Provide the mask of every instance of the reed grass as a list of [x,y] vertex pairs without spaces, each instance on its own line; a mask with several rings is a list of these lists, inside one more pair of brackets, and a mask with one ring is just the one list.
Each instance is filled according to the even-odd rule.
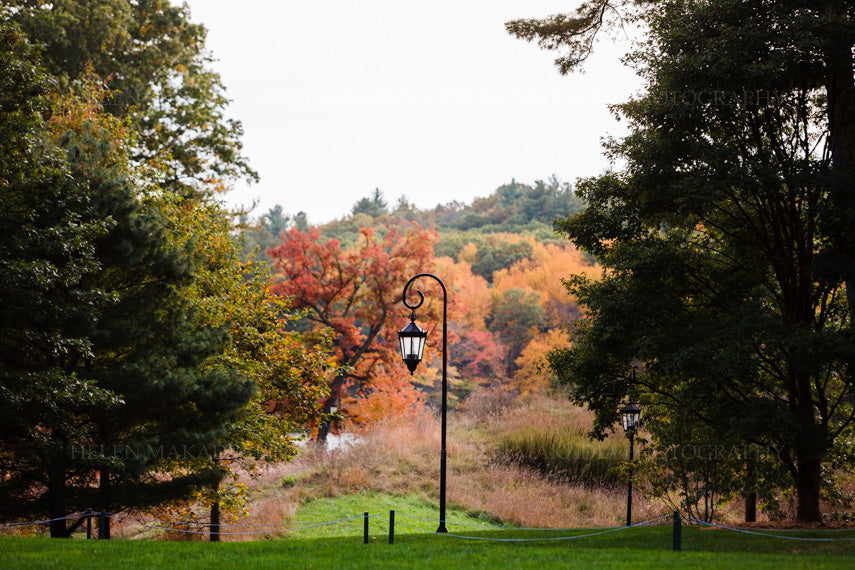
[[613,488],[621,484],[620,468],[627,459],[628,448],[626,442],[615,439],[609,439],[602,441],[593,441],[581,430],[546,431],[539,427],[528,426],[505,434],[498,440],[497,449],[501,456],[511,461],[534,468],[543,473],[556,476],[566,483],[581,485],[590,488],[600,487]]

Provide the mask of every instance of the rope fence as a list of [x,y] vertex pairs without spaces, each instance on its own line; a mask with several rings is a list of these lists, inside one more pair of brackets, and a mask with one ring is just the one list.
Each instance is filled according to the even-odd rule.
[[157,519],[144,519],[97,511],[86,511],[55,518],[36,521],[19,522],[0,524],[0,529],[12,529],[43,525],[62,520],[70,521],[82,518],[104,518],[119,522],[136,525],[143,528],[173,532],[184,534],[193,534],[206,535],[210,534],[210,530],[197,530],[181,528],[187,526],[196,526],[202,529],[208,529],[214,525],[220,529],[227,527],[264,528],[268,530],[245,530],[230,532],[220,530],[214,531],[221,536],[230,535],[255,535],[291,533],[297,531],[313,528],[338,524],[349,521],[363,518],[362,515],[327,521],[271,525],[266,524],[258,525],[250,525],[226,523],[213,524],[209,522],[185,521],[161,521]]
[[[451,538],[486,541],[503,542],[544,542],[565,541],[585,538],[624,531],[639,526],[644,526],[663,519],[671,519],[670,515],[661,518],[635,524],[629,527],[610,527],[607,529],[587,534],[555,537],[519,538],[511,538],[489,537],[471,536],[448,533],[436,533],[440,536]],[[517,531],[524,530],[544,532],[553,531],[566,531],[572,529],[532,529],[534,528],[522,529],[514,528],[512,529],[498,529],[498,531],[509,530]],[[416,530],[426,530],[401,523],[397,523],[398,526]]]
[[[573,535],[525,537],[477,536],[462,534],[438,532],[396,520],[396,515],[402,518],[435,523],[437,520],[398,512],[391,510],[388,518],[366,512],[361,514],[328,521],[284,524],[248,524],[226,523],[215,524],[193,521],[184,522],[139,518],[97,511],[78,512],[62,517],[41,520],[0,524],[0,529],[12,530],[27,527],[46,525],[56,521],[87,519],[87,538],[91,538],[91,518],[108,519],[149,529],[189,534],[215,534],[220,536],[285,534],[313,528],[336,525],[359,519],[363,519],[363,541],[369,543],[369,519],[373,518],[384,523],[388,522],[389,543],[394,544],[395,526],[420,533],[431,534],[450,539],[500,542],[506,543],[547,542],[572,541],[626,531],[639,527],[657,525],[671,521],[673,528],[673,550],[680,551],[682,546],[682,524],[688,524],[774,539],[811,542],[855,542],[855,537],[811,537],[780,534],[786,532],[826,532],[830,530],[846,530],[855,533],[855,529],[748,529],[711,523],[675,512],[628,526],[618,527],[601,527],[585,529],[572,529],[568,528],[552,529],[521,527],[499,528],[485,524],[445,521],[449,526],[482,528],[492,533],[521,532],[535,532],[542,533],[575,531]],[[196,526],[196,529],[181,527]]]
[[[237,526],[256,528],[267,527],[277,527],[273,530],[225,532],[221,530],[215,531],[219,536],[236,535],[258,535],[288,533],[300,530],[317,527],[334,525],[351,520],[362,518],[361,516],[354,516],[336,520],[313,523],[304,523],[297,525],[258,525],[258,527],[254,527],[254,525],[234,525],[223,523],[216,525],[209,523],[194,523],[206,527],[217,526],[221,529],[230,526]],[[190,534],[208,534],[209,531],[184,529],[173,527],[156,525],[145,523],[132,519],[110,514],[104,515],[112,520],[135,523],[145,528]],[[184,523],[172,523],[180,527]]]
[[[745,534],[755,535],[786,540],[806,541],[817,542],[832,542],[855,541],[855,537],[833,538],[798,537],[774,534],[772,533],[781,531],[772,530],[765,532],[762,530],[750,530],[741,528],[715,524],[689,517],[687,521],[698,525],[730,531]],[[810,532],[810,530],[798,529],[781,529],[787,532]],[[827,529],[823,532],[830,530],[844,530],[855,531],[855,528],[851,529]]]

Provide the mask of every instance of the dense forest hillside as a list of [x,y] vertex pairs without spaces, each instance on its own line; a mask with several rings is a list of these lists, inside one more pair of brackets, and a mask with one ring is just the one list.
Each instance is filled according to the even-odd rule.
[[244,217],[246,247],[250,250],[259,247],[263,250],[276,244],[282,231],[292,228],[305,232],[310,225],[317,227],[325,237],[334,237],[344,243],[351,243],[359,236],[359,227],[381,227],[391,220],[403,220],[417,223],[426,228],[433,227],[440,233],[441,242],[437,255],[445,253],[442,247],[454,248],[461,240],[460,232],[481,233],[508,233],[532,235],[539,241],[554,240],[553,221],[577,213],[583,205],[569,184],[552,177],[546,181],[537,180],[531,185],[518,183],[514,180],[498,188],[485,198],[476,198],[470,205],[455,201],[437,205],[433,209],[419,210],[404,196],[399,197],[394,206],[390,205],[381,191],[377,189],[369,196],[363,197],[354,204],[349,215],[325,224],[311,224],[305,213],[287,213],[286,209],[278,205],[252,219]]
[[[402,377],[406,371],[394,354],[377,355],[384,344],[387,353],[396,351],[391,322],[374,322],[364,316],[353,316],[350,333],[337,325],[354,303],[362,303],[370,314],[390,312],[404,318],[407,312],[400,302],[387,303],[380,309],[378,298],[387,295],[398,301],[405,281],[417,272],[403,273],[387,284],[388,291],[373,291],[374,299],[366,299],[366,291],[322,299],[326,307],[339,307],[340,312],[320,315],[318,289],[345,288],[351,286],[344,282],[334,285],[323,275],[334,257],[339,266],[346,264],[355,272],[353,256],[368,260],[373,243],[382,240],[392,249],[390,232],[404,232],[417,227],[433,248],[417,263],[441,277],[449,289],[450,371],[450,405],[457,406],[478,386],[521,397],[548,389],[550,380],[540,365],[548,349],[566,344],[562,328],[580,316],[579,310],[561,282],[571,274],[592,272],[594,262],[552,231],[553,222],[578,212],[582,205],[570,185],[554,178],[529,185],[512,181],[470,204],[453,202],[425,210],[417,209],[403,196],[392,207],[379,189],[356,202],[346,217],[314,227],[303,213],[289,214],[279,205],[245,224],[245,248],[273,260],[275,281],[282,290],[299,299],[296,307],[314,312],[299,324],[304,330],[333,328],[340,344],[341,362],[354,370],[332,388],[328,408],[342,409],[350,419],[368,419],[413,408],[426,401],[438,404],[440,353],[436,349],[427,357],[432,359],[411,377]],[[349,334],[365,335],[374,328],[386,328],[376,334],[376,343],[342,345]],[[364,273],[354,279],[371,280],[370,269],[363,268]],[[420,322],[433,333],[435,322]],[[307,284],[307,274],[315,275],[311,285]]]

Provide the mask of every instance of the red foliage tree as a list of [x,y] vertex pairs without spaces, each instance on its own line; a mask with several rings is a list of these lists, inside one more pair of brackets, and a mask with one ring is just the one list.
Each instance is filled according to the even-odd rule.
[[488,331],[470,329],[460,334],[462,340],[457,344],[455,354],[457,361],[462,367],[462,372],[470,378],[485,379],[500,378],[504,376],[505,350],[494,334]]
[[[293,229],[285,234],[281,245],[268,251],[274,265],[274,292],[291,299],[292,307],[305,311],[306,318],[317,327],[333,330],[334,348],[339,370],[330,385],[330,394],[324,405],[324,412],[328,414],[333,403],[341,399],[345,388],[350,388],[364,398],[372,394],[372,384],[379,378],[375,399],[382,394],[389,395],[395,392],[381,389],[397,377],[399,405],[409,405],[418,400],[411,385],[405,379],[406,369],[400,361],[396,331],[406,325],[407,312],[400,302],[403,286],[410,277],[433,268],[433,246],[437,239],[436,232],[414,225],[388,226],[385,237],[378,239],[372,229],[362,228],[360,239],[353,247],[343,248],[338,240],[322,241],[317,228],[303,233]],[[418,316],[421,322],[436,325],[442,299],[426,289],[426,301]],[[325,424],[318,429],[318,440],[325,439],[329,426]],[[374,408],[395,409],[396,403],[391,401]]]

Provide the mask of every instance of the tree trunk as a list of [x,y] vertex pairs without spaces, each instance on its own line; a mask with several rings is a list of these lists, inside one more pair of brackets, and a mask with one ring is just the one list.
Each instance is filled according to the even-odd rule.
[[757,500],[757,494],[753,491],[749,491],[744,495],[745,507],[745,522],[756,522]]
[[[327,414],[331,413],[331,409],[334,404],[340,400],[340,394],[343,388],[345,377],[343,376],[337,376],[332,382],[330,386],[330,394],[324,403],[323,408],[323,413]],[[325,443],[326,439],[331,427],[330,421],[324,421],[319,425],[316,440],[316,444]]]
[[756,490],[756,469],[753,461],[749,459],[746,470],[745,485],[743,491],[744,502],[745,506],[744,510],[745,522],[756,522],[757,495]]
[[821,514],[819,506],[820,498],[821,472],[821,461],[818,457],[799,461],[796,476],[797,514],[796,519],[800,522],[814,522],[821,521]]
[[66,514],[62,512],[56,512],[51,508],[49,512],[49,517],[51,520],[49,524],[49,529],[51,538],[69,538],[69,533],[67,532],[65,519],[57,520],[53,520],[59,517],[62,517]]

